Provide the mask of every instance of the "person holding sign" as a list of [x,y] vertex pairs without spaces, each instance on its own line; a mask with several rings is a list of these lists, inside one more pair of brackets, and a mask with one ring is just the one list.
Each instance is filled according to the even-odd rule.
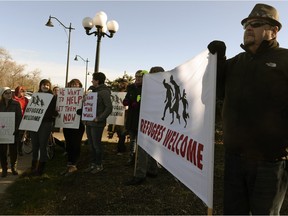
[[244,51],[230,59],[226,60],[226,44],[221,41],[213,41],[207,46],[211,54],[217,53],[217,96],[224,101],[223,106],[223,126],[225,151],[224,190],[224,214],[233,215],[279,215],[288,185],[288,106],[288,49],[280,48],[277,39],[277,35],[281,28],[278,11],[272,6],[265,4],[256,4],[249,15],[241,21],[244,30],[243,43],[241,47]]
[[[80,156],[82,138],[85,130],[85,127],[82,121],[80,119],[79,128],[75,129],[76,128],[63,128],[63,132],[66,144],[67,158],[68,158],[67,165],[67,169],[63,172],[60,174],[67,176],[77,171],[77,163]],[[68,84],[67,88],[82,88],[82,83],[77,79],[72,79]]]
[[5,87],[0,89],[0,94],[1,98],[0,103],[0,112],[14,112],[15,114],[15,128],[14,137],[15,135],[14,143],[6,144],[0,144],[0,156],[2,171],[1,177],[5,177],[7,176],[8,164],[7,157],[8,153],[7,151],[9,146],[10,163],[11,165],[11,171],[13,175],[18,175],[17,168],[16,169],[17,159],[17,142],[19,134],[19,133],[18,129],[21,121],[22,115],[21,107],[19,102],[12,99],[12,92],[10,88],[9,87]]
[[[25,97],[25,93],[26,91],[24,87],[23,86],[19,86],[17,87],[16,87],[14,96],[12,96],[14,100],[18,101],[19,102],[21,107],[22,115],[22,117],[24,113],[26,108],[29,101],[27,97]],[[22,150],[23,146],[23,142],[21,142],[21,138],[23,137],[24,133],[24,131],[22,130],[20,130],[17,142],[18,150],[18,154],[21,156],[23,156],[23,152]]]
[[123,101],[123,106],[128,106],[126,122],[125,123],[126,130],[128,131],[130,138],[130,155],[129,160],[128,160],[126,165],[130,166],[134,164],[135,162],[135,149],[137,136],[139,119],[140,109],[141,95],[142,87],[143,75],[147,73],[149,73],[145,70],[137,70],[135,74],[135,82],[132,84],[128,85],[126,95]]
[[[102,171],[103,169],[102,159],[103,155],[102,141],[102,136],[104,129],[106,125],[106,121],[107,117],[111,114],[113,108],[111,98],[111,91],[105,84],[106,77],[104,73],[100,72],[95,72],[93,74],[92,85],[93,83],[92,92],[97,92],[97,101],[93,101],[97,104],[96,109],[95,118],[91,121],[86,121],[86,131],[89,145],[91,146],[91,163],[87,169],[85,169],[85,172],[89,172],[95,174]],[[86,97],[89,97],[89,93]]]
[[[31,168],[32,174],[39,176],[41,176],[44,172],[47,160],[48,160],[47,153],[47,146],[50,134],[51,134],[55,117],[57,117],[58,113],[56,109],[56,101],[57,99],[55,95],[54,95],[45,113],[43,113],[44,116],[39,128],[37,132],[31,131],[30,134],[32,142],[32,164]],[[42,80],[41,80],[39,84],[39,88],[38,92],[40,93],[47,94],[53,94],[50,80],[44,79]],[[36,103],[38,102],[37,100]]]
[[[146,152],[142,147],[138,146],[137,151],[137,162],[136,166],[135,175],[129,181],[125,182],[125,185],[129,186],[130,185],[139,185],[145,182],[146,178],[147,177],[145,176],[154,178],[157,177],[158,173],[158,166],[157,161]],[[151,68],[149,72],[150,74],[155,73],[162,72],[166,71],[160,66],[156,66]]]

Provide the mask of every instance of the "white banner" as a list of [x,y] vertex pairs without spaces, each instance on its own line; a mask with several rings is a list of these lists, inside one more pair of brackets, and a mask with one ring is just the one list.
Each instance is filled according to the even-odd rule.
[[96,118],[97,106],[97,101],[98,93],[96,92],[89,92],[85,98],[85,102],[84,100],[83,105],[82,120],[85,121],[92,121]]
[[125,126],[125,111],[126,109],[124,105],[123,106],[123,101],[126,95],[126,92],[111,92],[111,99],[113,108],[112,112],[107,119],[107,124],[112,124]]
[[82,108],[83,92],[83,88],[60,88],[57,97],[57,101],[56,108],[60,115],[56,118],[55,123],[55,127],[58,128],[71,128],[78,129],[81,117],[81,116],[76,114],[77,110]]
[[8,144],[10,143],[14,144],[14,138],[15,136],[13,134],[15,130],[15,112],[0,112],[0,144]]
[[27,106],[19,127],[20,130],[25,130],[37,132],[43,119],[45,113],[53,97],[53,95],[48,93],[43,93],[39,92],[37,93],[33,93],[33,94]]
[[216,55],[211,55],[207,49],[194,58],[170,71],[152,74],[145,74],[144,77],[142,90],[139,127],[138,136],[138,144],[144,149],[163,166],[192,191],[210,208],[213,208],[214,138],[215,110],[216,80]]

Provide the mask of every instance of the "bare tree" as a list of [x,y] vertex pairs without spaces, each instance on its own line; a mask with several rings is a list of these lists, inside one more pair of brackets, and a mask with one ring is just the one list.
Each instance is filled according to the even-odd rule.
[[8,86],[12,88],[15,88],[20,85],[25,86],[27,90],[33,91],[37,89],[38,88],[38,84],[40,80],[40,75],[41,71],[38,69],[29,72],[25,72],[25,69],[26,65],[18,64],[12,59],[8,51],[0,46],[0,86]]

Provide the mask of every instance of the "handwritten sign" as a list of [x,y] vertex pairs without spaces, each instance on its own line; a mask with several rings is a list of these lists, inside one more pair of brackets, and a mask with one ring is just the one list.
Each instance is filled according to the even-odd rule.
[[57,98],[56,108],[59,114],[55,121],[55,127],[62,128],[72,128],[79,129],[80,117],[81,116],[76,113],[79,108],[80,110],[82,106],[83,94],[83,89],[81,88],[60,88],[58,93]]
[[39,93],[33,93],[33,94],[27,106],[19,127],[20,130],[24,130],[33,131],[37,132],[43,119],[45,113],[54,95],[47,93],[37,92]]
[[85,101],[83,104],[82,120],[87,121],[92,121],[96,118],[97,106],[97,101],[98,93],[96,92],[91,92],[87,94]]
[[107,122],[108,124],[123,125],[121,126],[125,125],[125,112],[126,108],[123,104],[123,101],[125,97],[126,93],[127,92],[112,92],[111,95],[111,99],[113,108],[112,112],[107,119]]
[[14,136],[13,134],[15,130],[15,112],[0,112],[0,144],[5,144],[14,143]]

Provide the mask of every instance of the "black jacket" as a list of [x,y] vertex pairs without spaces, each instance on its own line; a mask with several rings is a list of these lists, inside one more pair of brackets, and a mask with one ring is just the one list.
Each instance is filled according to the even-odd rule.
[[288,139],[288,50],[281,48],[275,39],[270,41],[264,41],[259,48],[256,54],[251,53],[242,45],[246,52],[241,53],[234,57],[225,61],[224,65],[218,65],[223,70],[218,70],[217,91],[217,96],[221,95],[224,99],[223,110],[223,121],[224,143],[227,151],[238,154],[243,154],[248,157],[255,158],[261,160],[273,160],[287,155]]
[[137,86],[134,84],[132,84],[127,87],[127,92],[125,97],[123,101],[123,105],[128,107],[126,119],[125,126],[127,130],[137,131],[138,129],[139,118],[140,112],[140,108],[141,96],[142,86]]

